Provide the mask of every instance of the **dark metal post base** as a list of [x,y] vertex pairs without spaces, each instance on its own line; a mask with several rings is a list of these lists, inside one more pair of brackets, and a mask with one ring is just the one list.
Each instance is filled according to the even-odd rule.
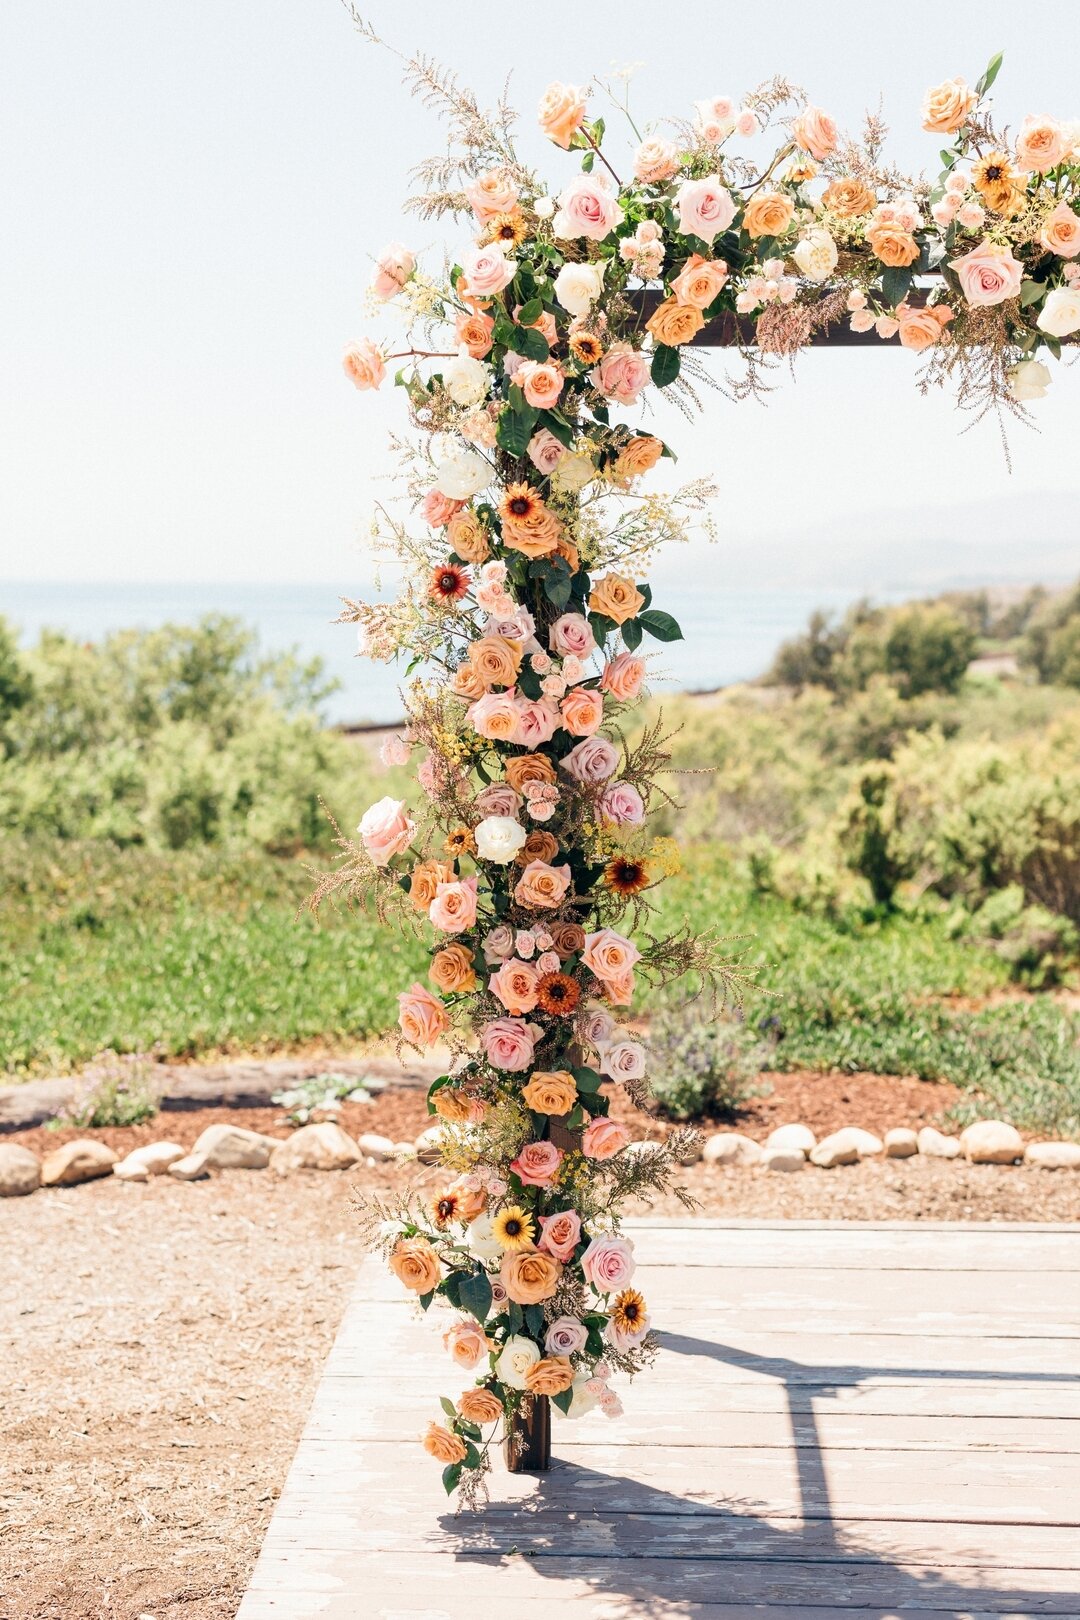
[[510,1426],[510,1430],[504,1443],[504,1454],[508,1471],[515,1473],[548,1472],[551,1462],[550,1421],[550,1402],[547,1396],[533,1396],[523,1404]]

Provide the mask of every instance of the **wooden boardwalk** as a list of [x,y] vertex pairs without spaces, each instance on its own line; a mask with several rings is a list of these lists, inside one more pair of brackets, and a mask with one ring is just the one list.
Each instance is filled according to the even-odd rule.
[[434,1323],[416,1315],[380,1264],[364,1266],[237,1620],[539,1620],[568,1614],[590,1620],[694,1616],[716,1620],[830,1620],[854,1612],[880,1620],[1080,1615],[1080,1228],[707,1222],[638,1222],[639,1279],[663,1332],[664,1351],[652,1371],[622,1390],[627,1415],[611,1422],[595,1411],[574,1424],[553,1415],[555,1465],[547,1477],[509,1476],[498,1466],[488,1508],[455,1517],[442,1492],[438,1468],[415,1442],[443,1394],[465,1386],[443,1352]]

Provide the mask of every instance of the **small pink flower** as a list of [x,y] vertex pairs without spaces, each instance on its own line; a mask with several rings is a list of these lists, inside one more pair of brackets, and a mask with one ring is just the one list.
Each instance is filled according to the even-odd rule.
[[868,332],[874,328],[876,323],[876,319],[871,310],[859,308],[854,310],[851,314],[849,323],[852,330],[859,333]]
[[536,953],[536,939],[534,933],[528,930],[519,930],[516,935],[515,946],[517,955],[523,959],[528,960]]
[[395,242],[384,249],[377,260],[371,286],[376,297],[382,301],[390,300],[401,290],[415,269],[416,262],[414,254],[401,243]]
[[555,951],[545,951],[538,958],[536,964],[538,972],[542,975],[559,972],[561,968],[561,959]]
[[[874,323],[878,336],[886,340],[891,339],[899,330],[899,322],[891,316],[883,315],[877,318]],[[855,318],[853,315],[852,320],[853,327]]]

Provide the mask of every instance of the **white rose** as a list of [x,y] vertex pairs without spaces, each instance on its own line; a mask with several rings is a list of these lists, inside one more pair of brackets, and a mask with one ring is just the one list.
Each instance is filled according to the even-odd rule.
[[467,1245],[470,1252],[479,1259],[486,1260],[500,1258],[503,1251],[500,1245],[493,1235],[493,1218],[488,1214],[482,1214],[467,1226]]
[[450,499],[466,501],[487,486],[492,477],[492,470],[489,463],[474,451],[461,451],[447,457],[436,468],[435,485],[442,494]]
[[567,263],[560,270],[554,284],[556,299],[571,316],[584,316],[601,295],[604,269],[603,264]]
[[1037,321],[1038,328],[1051,336],[1059,338],[1071,335],[1080,328],[1080,288],[1073,286],[1060,286],[1049,293]]
[[572,494],[579,493],[596,475],[596,467],[590,457],[575,452],[562,457],[551,474],[551,484],[561,492]]
[[793,250],[792,256],[801,273],[813,282],[824,282],[837,265],[838,255],[836,243],[828,232],[823,230],[813,230]]
[[556,1412],[571,1419],[578,1419],[597,1405],[597,1396],[589,1392],[584,1386],[591,1380],[591,1374],[584,1370],[574,1381],[571,1387],[572,1395],[570,1406],[564,1415],[559,1407],[553,1408]]
[[523,827],[511,816],[493,815],[482,820],[474,830],[478,857],[499,864],[507,864],[512,861],[526,841],[528,835]]
[[1009,370],[1008,377],[1009,393],[1013,399],[1019,402],[1043,398],[1052,380],[1049,368],[1044,364],[1036,360],[1027,360],[1018,363]]
[[524,1374],[542,1358],[539,1347],[531,1340],[522,1336],[513,1336],[507,1340],[495,1366],[496,1375],[505,1385],[518,1390],[526,1390],[527,1386]]
[[490,368],[481,361],[470,355],[467,350],[461,349],[456,357],[445,366],[442,373],[444,387],[455,403],[463,407],[470,407],[480,404],[488,393],[490,382]]
[[556,205],[553,199],[548,196],[539,196],[534,200],[533,210],[537,218],[546,220],[553,217]]

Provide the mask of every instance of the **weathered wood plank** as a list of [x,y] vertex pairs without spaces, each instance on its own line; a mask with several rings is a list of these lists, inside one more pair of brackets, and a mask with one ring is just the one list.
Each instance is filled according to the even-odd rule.
[[[643,1615],[662,1615],[683,1620],[851,1620],[852,1605],[763,1602],[725,1604],[721,1601],[679,1602],[678,1608],[651,1606],[643,1610],[638,1596],[590,1590],[584,1595],[561,1588],[537,1597],[513,1597],[513,1620],[556,1620],[568,1605],[591,1620],[643,1620]],[[468,1611],[453,1595],[450,1607],[435,1603],[428,1593],[411,1594],[411,1583],[406,1577],[386,1596],[365,1587],[364,1594],[249,1590],[238,1613],[237,1620],[460,1620]],[[963,1607],[935,1608],[905,1606],[901,1615],[892,1604],[886,1609],[874,1604],[869,1611],[873,1620],[972,1620],[1031,1620],[1035,1613],[1054,1612],[1060,1620],[1080,1620],[1080,1606],[1061,1609]]]

